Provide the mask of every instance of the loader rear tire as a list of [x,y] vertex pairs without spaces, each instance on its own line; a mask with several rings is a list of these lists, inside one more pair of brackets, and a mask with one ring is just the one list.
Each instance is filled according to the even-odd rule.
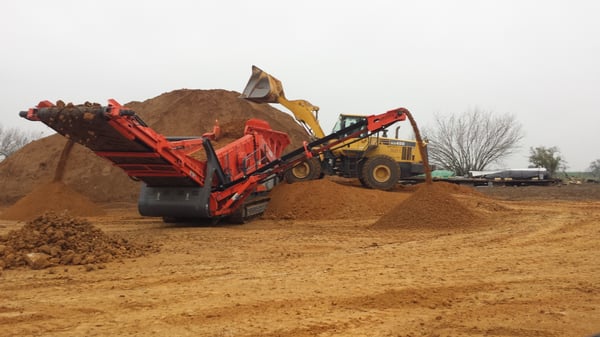
[[366,161],[362,167],[360,180],[362,184],[369,188],[384,190],[388,190],[394,187],[397,183],[400,177],[400,168],[397,162],[392,158],[388,156],[376,156],[368,159]]
[[303,161],[298,164],[285,172],[284,177],[287,183],[299,182],[318,179],[321,177],[322,170],[321,163],[319,159],[315,157]]

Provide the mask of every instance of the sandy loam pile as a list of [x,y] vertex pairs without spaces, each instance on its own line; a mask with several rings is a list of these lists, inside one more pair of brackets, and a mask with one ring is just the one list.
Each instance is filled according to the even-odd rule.
[[292,219],[313,220],[336,219],[351,219],[359,217],[380,216],[403,199],[401,194],[392,192],[370,189],[333,182],[328,176],[322,179],[290,184],[284,183],[278,184],[270,193],[271,200],[263,216],[264,219]]
[[115,236],[109,236],[86,220],[56,213],[47,213],[28,222],[20,229],[11,231],[5,235],[0,237],[0,269],[28,266],[34,269],[41,269],[56,265],[86,265],[103,263],[122,258],[138,257],[157,250],[150,244],[142,245],[131,242],[126,239]]
[[380,229],[391,228],[395,229],[406,228],[434,228],[439,229],[458,228],[470,226],[481,220],[480,216],[470,208],[456,199],[452,194],[461,193],[475,195],[480,194],[471,188],[465,187],[443,182],[437,182],[430,184],[424,183],[419,185],[416,191],[410,195],[407,199],[392,208],[375,222],[371,227]]
[[[240,93],[221,89],[207,90],[180,89],[169,92],[141,102],[130,102],[125,105],[132,109],[150,126],[158,132],[168,136],[199,136],[212,130],[217,119],[223,132],[223,138],[213,144],[216,149],[242,136],[245,123],[249,118],[258,118],[268,121],[273,129],[288,133],[292,141],[289,150],[300,146],[307,137],[303,128],[294,120],[292,116],[266,104],[258,104],[239,98]],[[77,192],[95,202],[136,202],[140,187],[139,182],[132,181],[125,173],[79,144],[75,144],[69,156],[62,181]],[[62,135],[54,135],[32,142],[0,163],[0,185],[4,189],[0,195],[0,204],[10,205],[40,186],[41,184],[52,180],[66,140]]]
[[87,197],[75,191],[61,182],[57,181],[41,185],[30,193],[0,213],[0,218],[10,220],[30,220],[48,211],[53,211],[59,213],[67,213],[73,216],[97,216],[105,214],[102,208],[88,199]]
[[368,189],[351,184],[334,182],[335,177],[292,184],[278,184],[271,193],[271,200],[262,219],[321,220],[348,219],[373,217],[378,219],[371,227],[375,229],[404,229],[419,228],[442,229],[463,228],[485,223],[494,217],[494,212],[507,210],[506,208],[472,188],[443,182],[405,187],[400,186],[393,191],[384,191]]

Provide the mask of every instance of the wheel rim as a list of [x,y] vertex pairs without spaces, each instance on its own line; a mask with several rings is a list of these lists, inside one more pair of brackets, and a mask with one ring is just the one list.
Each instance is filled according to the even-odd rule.
[[385,165],[378,165],[373,169],[373,173],[372,175],[375,181],[382,183],[386,182],[390,179],[391,175],[391,171],[389,167]]
[[299,179],[303,179],[309,176],[310,174],[310,167],[307,162],[303,162],[299,164],[292,168],[292,173],[295,177]]

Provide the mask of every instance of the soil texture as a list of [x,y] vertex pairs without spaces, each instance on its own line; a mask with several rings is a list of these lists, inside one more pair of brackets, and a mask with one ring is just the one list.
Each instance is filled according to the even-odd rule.
[[[36,271],[27,266],[4,269],[0,278],[0,336],[252,336],[479,336],[589,336],[600,331],[600,287],[597,281],[600,274],[600,263],[596,256],[600,217],[599,185],[526,188],[526,196],[518,196],[520,188],[488,187],[476,190],[450,186],[433,196],[419,187],[400,188],[392,192],[365,190],[353,185],[324,180],[317,183],[284,185],[274,192],[270,215],[240,226],[216,226],[163,223],[160,219],[142,218],[136,213],[134,204],[120,203],[101,204],[107,214],[88,218],[89,222],[105,233],[141,243],[161,242],[161,249],[135,258],[120,258],[101,263],[104,268],[91,268],[87,265],[51,266]],[[440,213],[445,204],[435,207],[441,195],[452,198],[451,204],[474,215],[468,227],[461,219],[423,225],[420,217],[408,224],[404,218],[412,219],[410,200],[421,200],[420,208]],[[0,221],[0,235],[24,228],[22,223],[6,220]],[[392,214],[404,219],[383,228],[372,225]],[[289,194],[290,209],[280,201]]]

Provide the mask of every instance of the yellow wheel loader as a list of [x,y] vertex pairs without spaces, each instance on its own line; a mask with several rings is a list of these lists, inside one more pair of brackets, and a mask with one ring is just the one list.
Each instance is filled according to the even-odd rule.
[[[322,152],[320,156],[308,158],[285,172],[284,176],[287,182],[294,182],[317,179],[325,175],[337,175],[348,178],[358,178],[362,185],[369,188],[385,190],[393,188],[400,179],[404,179],[424,173],[422,155],[419,151],[415,140],[402,140],[397,138],[399,127],[397,127],[395,138],[387,137],[387,128],[373,135],[357,135],[346,140],[326,151]],[[344,138],[349,135],[340,135],[340,131],[345,129],[352,125],[363,123],[368,116],[341,114],[338,118],[331,135],[327,137],[318,121],[318,107],[305,100],[286,100],[281,82],[277,79],[253,65],[251,76],[243,92],[241,97],[256,103],[279,103],[292,112],[296,119],[306,130],[312,141],[325,138],[335,134],[339,138]]]

